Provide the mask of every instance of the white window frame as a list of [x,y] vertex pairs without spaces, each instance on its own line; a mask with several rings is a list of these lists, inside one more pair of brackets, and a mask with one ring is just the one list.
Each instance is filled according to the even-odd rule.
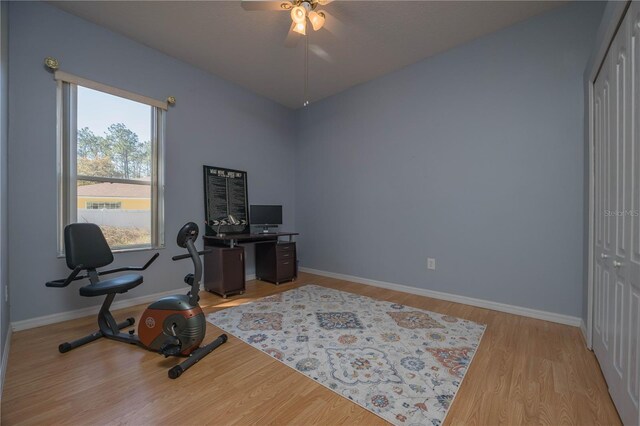
[[[164,248],[165,243],[164,228],[164,151],[166,103],[61,72],[56,72],[57,88],[57,157],[58,209],[57,214],[58,256],[64,256],[64,229],[66,225],[77,222],[77,180],[99,182],[121,183],[151,186],[151,244],[112,247],[113,252],[147,250]],[[141,103],[151,107],[151,119],[152,173],[150,182],[130,179],[77,175],[77,86],[88,88]]]

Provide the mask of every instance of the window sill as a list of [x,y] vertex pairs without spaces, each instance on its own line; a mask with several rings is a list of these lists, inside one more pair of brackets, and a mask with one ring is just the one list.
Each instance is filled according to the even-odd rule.
[[[136,247],[124,248],[120,248],[112,249],[112,253],[116,254],[121,253],[125,253],[140,252],[160,250],[167,248],[163,245],[155,247],[149,246]],[[58,253],[57,258],[65,258],[65,254],[63,251],[62,253]]]

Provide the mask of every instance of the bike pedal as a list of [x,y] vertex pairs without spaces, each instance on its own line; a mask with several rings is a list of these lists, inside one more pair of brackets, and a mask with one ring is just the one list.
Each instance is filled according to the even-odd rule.
[[162,346],[159,351],[163,355],[167,358],[171,356],[176,356],[180,354],[182,349],[181,345],[168,343]]

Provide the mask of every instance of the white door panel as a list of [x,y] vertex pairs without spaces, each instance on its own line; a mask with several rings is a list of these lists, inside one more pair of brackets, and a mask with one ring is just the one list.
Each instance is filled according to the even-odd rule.
[[625,424],[634,425],[640,424],[640,211],[640,10],[635,1],[630,7],[611,45],[594,86],[593,109],[594,195],[594,299],[593,348],[608,384],[610,393]]
[[[630,295],[628,304],[629,320],[628,375],[628,381],[626,391],[637,410],[640,405],[640,252],[640,12],[636,3],[627,14],[631,17],[631,23],[627,29],[630,33],[629,59],[630,65],[630,101],[631,105],[629,143],[630,152],[629,159],[629,173],[631,177],[629,188],[630,207],[632,214],[628,217],[630,233],[629,268],[629,279]],[[636,423],[640,424],[640,414]]]

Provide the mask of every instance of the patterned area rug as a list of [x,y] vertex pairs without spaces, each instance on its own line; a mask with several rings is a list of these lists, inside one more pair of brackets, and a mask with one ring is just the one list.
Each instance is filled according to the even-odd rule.
[[476,351],[485,329],[484,325],[454,317],[314,285],[307,285],[242,305],[222,310],[207,316],[210,322],[390,422],[399,425],[440,425],[444,419]]

